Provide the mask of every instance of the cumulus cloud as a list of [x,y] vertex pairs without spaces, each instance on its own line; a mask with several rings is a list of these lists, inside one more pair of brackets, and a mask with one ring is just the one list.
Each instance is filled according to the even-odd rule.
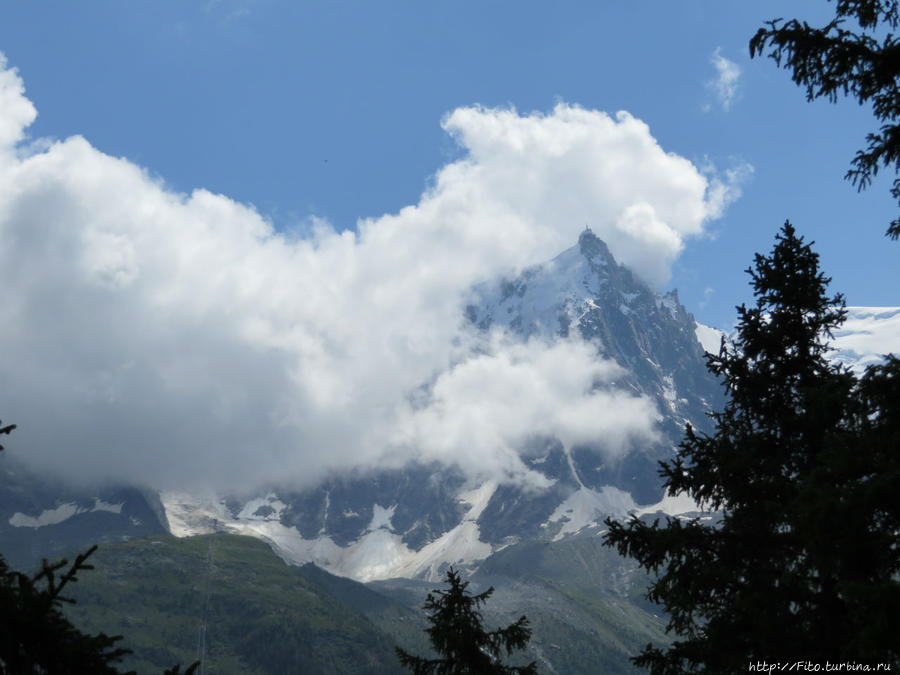
[[712,91],[722,110],[729,111],[738,93],[738,82],[741,72],[740,67],[734,62],[721,55],[721,47],[717,47],[710,58],[710,62],[716,70],[717,76],[707,83],[708,88]]
[[644,123],[623,110],[613,115],[560,103],[550,114],[519,115],[514,109],[500,110],[475,107],[459,108],[445,118],[443,126],[468,152],[468,157],[441,170],[433,192],[424,196],[423,204],[433,200],[435,206],[454,209],[455,221],[473,229],[483,229],[486,217],[495,218],[510,248],[523,254],[510,257],[513,262],[541,259],[572,244],[586,223],[607,243],[615,256],[652,284],[663,284],[669,277],[671,263],[680,252],[687,237],[700,234],[708,221],[720,216],[722,208],[720,193],[733,185],[729,179],[706,175],[686,159],[663,150]]
[[[749,163],[742,161],[735,162],[731,167],[720,173],[712,162],[706,159],[703,169],[704,173],[709,177],[709,184],[707,192],[707,200],[710,216],[717,218],[724,214],[727,207],[741,197],[743,185],[751,178],[754,172],[754,167]],[[707,230],[706,235],[714,235]]]
[[22,147],[26,129],[36,115],[15,70],[0,66],[0,399],[0,413],[20,426],[17,445],[35,464],[64,471],[68,476],[125,478],[167,487],[187,486],[201,478],[223,488],[274,480],[315,481],[328,471],[425,456],[452,463],[465,456],[467,472],[506,479],[522,469],[515,456],[517,444],[529,434],[552,433],[567,441],[606,437],[614,454],[652,425],[654,413],[645,401],[617,394],[607,385],[614,367],[594,361],[586,345],[481,344],[463,327],[462,304],[471,284],[545,260],[574,243],[586,222],[607,242],[616,256],[652,282],[663,282],[684,241],[720,214],[729,176],[711,177],[685,159],[663,151],[644,123],[624,112],[613,116],[561,103],[548,115],[469,107],[450,112],[442,124],[464,149],[464,157],[443,167],[417,203],[381,217],[360,220],[355,231],[339,232],[321,221],[305,236],[279,232],[252,208],[199,188],[189,195],[172,192],[133,163],[106,155],[80,137]]
[[[579,444],[599,445],[613,457],[621,455],[636,442],[652,442],[658,438],[653,426],[659,415],[650,399],[632,395],[615,388],[615,381],[625,370],[610,360],[598,359],[595,345],[576,339],[547,344],[535,339],[523,343],[509,342],[507,336],[494,334],[488,350],[449,369],[438,377],[425,406],[406,415],[398,427],[398,440],[402,446],[416,448],[424,457],[465,467],[477,467],[489,477],[529,478],[529,473],[520,459],[519,450],[532,438],[539,436],[558,438],[567,449]],[[530,476],[540,486],[542,476]]]
[[0,52],[0,112],[0,151],[8,150],[24,137],[24,131],[36,118],[37,112],[33,105],[24,95],[24,86],[16,69],[9,67],[5,55]]

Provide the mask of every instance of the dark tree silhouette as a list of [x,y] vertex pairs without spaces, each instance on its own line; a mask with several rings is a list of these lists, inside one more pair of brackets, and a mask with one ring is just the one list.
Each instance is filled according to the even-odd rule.
[[[70,566],[65,559],[52,564],[44,558],[41,570],[32,576],[11,570],[0,554],[0,675],[22,675],[36,673],[46,673],[56,675],[91,675],[120,674],[116,666],[131,650],[116,646],[123,636],[109,636],[104,633],[89,635],[80,631],[67,619],[62,611],[63,604],[75,601],[64,596],[63,591],[68,584],[77,582],[77,574],[94,568],[86,561],[97,548],[96,544],[84,553],[78,555]],[[16,425],[0,425],[0,434],[8,435]],[[184,675],[192,675],[199,665],[199,661],[188,668]],[[180,667],[176,666],[165,675],[180,675]]]
[[[2,421],[0,421],[0,434],[4,435],[8,435],[16,428],[15,424],[8,425],[4,427],[2,425]],[[4,450],[4,446],[0,445],[0,450]]]
[[72,601],[61,594],[66,585],[76,581],[77,572],[93,569],[85,561],[96,550],[96,546],[78,556],[69,568],[65,559],[51,565],[44,559],[41,571],[32,577],[11,570],[0,556],[0,660],[0,673],[120,673],[113,665],[131,651],[114,646],[122,637],[103,634],[92,636],[81,633],[66,619],[60,609],[63,603]]
[[[792,80],[806,90],[807,100],[824,97],[834,103],[840,95],[855,97],[860,104],[871,103],[874,114],[881,124],[880,130],[867,134],[865,149],[858,150],[845,177],[861,190],[868,186],[882,166],[900,172],[900,44],[893,34],[900,21],[900,7],[897,0],[836,0],[835,5],[835,18],[819,29],[796,19],[789,20],[777,19],[770,21],[754,35],[749,44],[751,58],[766,52],[779,66],[792,71]],[[890,223],[886,234],[893,239],[900,237],[900,217]],[[894,178],[891,195],[900,202],[900,178]]]
[[458,572],[450,568],[446,577],[449,590],[436,590],[428,594],[424,607],[429,614],[427,618],[430,625],[426,630],[432,645],[441,658],[427,659],[411,655],[397,646],[396,651],[402,665],[408,668],[416,675],[537,675],[535,662],[522,666],[506,666],[501,661],[502,651],[508,657],[516,650],[525,648],[531,636],[527,618],[523,616],[509,626],[489,632],[485,631],[480,609],[493,593],[493,586],[483,593],[473,596],[467,592],[468,582],[463,582]]
[[663,606],[669,617],[667,630],[678,638],[665,649],[648,645],[633,661],[656,675],[687,672],[738,673],[754,662],[790,664],[801,660],[862,663],[891,662],[900,658],[900,498],[900,360],[888,356],[886,364],[869,369],[862,379],[826,360],[827,340],[845,317],[842,295],[826,296],[827,278],[818,270],[818,257],[787,222],[770,256],[757,255],[751,275],[757,306],[738,308],[739,324],[733,345],[723,340],[719,355],[708,355],[708,368],[723,381],[730,398],[723,411],[711,414],[716,424],[714,435],[699,434],[689,426],[674,460],[660,465],[668,495],[685,494],[722,516],[718,524],[672,518],[650,524],[633,517],[625,524],[607,518],[604,543],[637,560],[654,577],[646,597]]

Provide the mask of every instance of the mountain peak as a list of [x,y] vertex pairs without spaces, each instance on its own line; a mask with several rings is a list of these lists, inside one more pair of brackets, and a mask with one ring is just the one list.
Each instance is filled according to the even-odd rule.
[[608,260],[613,258],[605,242],[596,236],[590,227],[586,226],[579,236],[578,243],[579,249],[584,256],[589,260],[591,260],[598,256]]

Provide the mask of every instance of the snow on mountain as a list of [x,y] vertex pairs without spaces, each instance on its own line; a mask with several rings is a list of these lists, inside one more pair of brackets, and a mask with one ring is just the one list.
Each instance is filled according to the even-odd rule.
[[[891,353],[900,354],[900,307],[876,307],[848,306],[845,322],[835,333],[831,344],[833,351],[828,355],[831,360],[850,368],[858,375],[862,374],[867,366],[880,363],[885,355]],[[721,336],[728,336],[728,333],[719,329],[696,323],[694,332],[706,352],[718,354]]]
[[34,471],[12,454],[0,463],[0,551],[14,569],[30,569],[40,564],[41,558],[56,559],[93,544],[125,540],[163,532],[168,529],[163,508],[155,491],[112,485],[86,487],[69,485],[53,476]]
[[637,506],[630,494],[611,486],[607,486],[597,491],[582,486],[568,497],[552,514],[544,526],[561,522],[562,526],[553,538],[553,541],[559,541],[567,535],[577,533],[588,527],[598,527],[605,516],[624,516],[636,510]]
[[[264,517],[258,514],[259,505],[283,503],[271,492],[266,498],[250,500],[235,517],[223,499],[172,492],[161,493],[172,533],[180,537],[222,532],[252,536],[266,541],[289,564],[313,563],[332,573],[364,582],[396,578],[419,578],[431,581],[439,581],[447,565],[471,566],[517,540],[494,546],[481,540],[478,521],[497,490],[497,483],[490,481],[458,495],[459,502],[469,507],[461,522],[418,550],[413,550],[404,543],[391,524],[391,515],[396,507],[373,506],[375,514],[364,535],[348,546],[339,546],[328,534],[306,540],[296,528],[281,523],[275,510]],[[687,496],[665,497],[658,503],[642,506],[636,504],[629,493],[611,486],[596,490],[581,486],[560,503],[541,527],[552,533],[552,542],[591,528],[599,528],[605,516],[619,517],[659,513],[676,516],[700,513],[701,509]]]
[[500,329],[523,340],[536,336],[550,341],[575,335],[596,345],[598,357],[614,360],[629,372],[621,384],[635,392],[653,397],[663,411],[671,413],[669,421],[680,429],[687,418],[703,426],[706,406],[716,400],[718,388],[707,373],[693,318],[680,303],[676,291],[659,295],[627,269],[616,262],[605,243],[586,228],[580,236],[577,245],[563,252],[547,263],[524,270],[518,277],[476,286],[466,312],[469,322],[485,331]]
[[721,338],[729,335],[724,331],[703,324],[695,323],[695,335],[706,353],[718,354],[721,344]]
[[900,307],[888,308],[847,306],[847,317],[843,325],[835,332],[833,344],[835,351],[832,355],[833,359],[842,363],[858,374],[862,373],[867,366],[876,364],[882,361],[884,355],[889,353],[900,354]]
[[689,495],[683,494],[672,496],[666,494],[658,503],[641,507],[634,509],[632,513],[637,516],[660,514],[671,516],[683,516],[686,514],[691,514],[702,513],[704,510]]
[[53,509],[46,509],[36,516],[29,516],[20,512],[15,512],[7,521],[14,527],[26,527],[37,528],[61,523],[78,514],[91,512],[102,511],[118,514],[122,511],[122,503],[114,504],[105,502],[98,498],[92,507],[86,508],[74,502],[65,503]]
[[[290,563],[301,564],[312,562],[332,573],[352,578],[362,582],[401,577],[440,580],[443,567],[449,564],[458,566],[484,559],[495,550],[491,545],[480,540],[477,522],[497,487],[496,483],[488,481],[475,489],[460,494],[458,500],[469,507],[460,523],[417,551],[409,548],[394,530],[391,521],[396,505],[389,507],[373,504],[374,515],[363,536],[348,546],[339,546],[328,534],[306,540],[296,528],[280,523],[276,509],[261,518],[245,505],[235,517],[224,500],[210,496],[203,498],[183,493],[167,492],[161,495],[169,520],[172,533],[179,537],[216,532],[227,532],[253,536],[267,541],[280,556]],[[252,507],[264,501],[264,505],[284,504],[272,493],[262,500],[256,499],[246,503]]]

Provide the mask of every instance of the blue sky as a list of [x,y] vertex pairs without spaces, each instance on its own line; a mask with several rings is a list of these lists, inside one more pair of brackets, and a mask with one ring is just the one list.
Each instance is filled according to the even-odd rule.
[[[336,467],[405,462],[411,455],[465,464],[477,476],[505,479],[522,473],[516,447],[526,435],[550,433],[577,441],[609,437],[608,419],[632,442],[653,427],[654,406],[647,398],[625,402],[592,386],[617,372],[579,343],[511,345],[498,335],[479,345],[460,328],[461,308],[471,284],[549,259],[574,243],[586,223],[608,242],[614,254],[660,290],[678,288],[683,303],[701,322],[728,329],[737,304],[751,300],[746,269],[788,218],[818,248],[824,270],[851,305],[898,306],[900,244],[883,236],[896,211],[885,175],[861,195],[842,176],[874,122],[870,112],[851,101],[812,103],[769,59],[749,60],[747,41],[763,22],[784,12],[784,3],[687,1],[675,3],[403,2],[247,0],[6,3],[0,9],[0,277],[1,412],[29,431],[30,456],[74,471],[103,465],[112,477],[146,476],[168,486],[200,473],[219,485],[291,475],[309,481]],[[830,4],[793,2],[790,9],[813,23],[827,20]],[[423,386],[433,393],[423,408],[410,403]],[[58,448],[74,446],[72,461],[60,459]],[[620,415],[597,415],[599,405]]]
[[[4,3],[0,12],[0,49],[18,70],[39,113],[30,136],[63,138],[79,133],[102,152],[130,159],[183,193],[200,186],[254,206],[279,228],[295,226],[312,214],[328,219],[338,229],[354,228],[358,218],[394,212],[416,202],[435,171],[461,151],[440,127],[441,117],[461,105],[513,106],[522,113],[551,110],[557,100],[612,113],[623,109],[647,123],[662,148],[700,164],[709,158],[720,170],[747,161],[755,171],[721,218],[707,224],[708,235],[687,240],[669,283],[699,320],[725,327],[734,319],[733,306],[747,297],[745,270],[755,251],[770,249],[774,233],[786,217],[819,246],[824,266],[853,305],[897,305],[898,246],[881,236],[895,210],[883,180],[860,195],[841,177],[873,121],[869,111],[852,102],[807,104],[801,91],[770,60],[749,60],[746,42],[763,20],[779,15],[777,3],[699,2],[660,3],[388,2],[220,0],[207,2]],[[716,50],[740,69],[733,103],[725,111],[708,83],[718,75],[711,61]],[[830,7],[822,2],[793,3],[798,17],[825,17]]]

